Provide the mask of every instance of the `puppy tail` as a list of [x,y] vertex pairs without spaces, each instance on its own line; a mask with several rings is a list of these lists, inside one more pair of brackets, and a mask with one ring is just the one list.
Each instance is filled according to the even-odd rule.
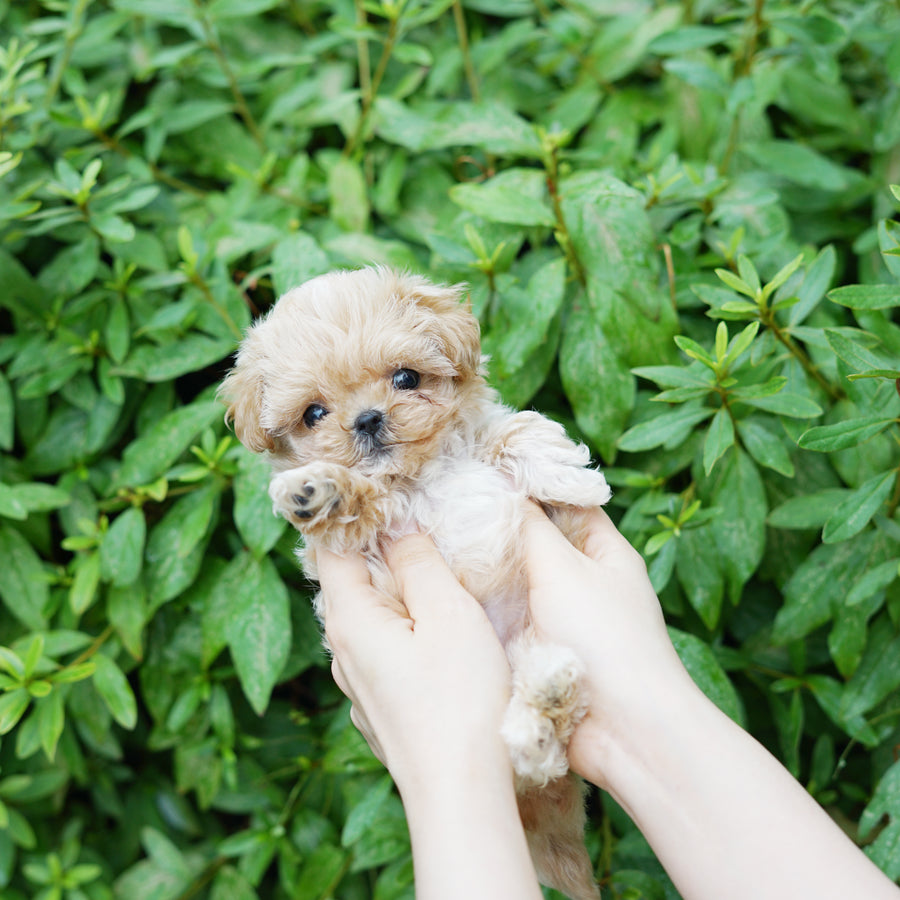
[[546,787],[528,789],[518,795],[519,809],[538,879],[544,884],[565,894],[573,900],[599,900],[600,892],[594,879],[592,865],[584,844],[585,813],[584,808],[585,783],[575,776],[570,774],[549,783]]

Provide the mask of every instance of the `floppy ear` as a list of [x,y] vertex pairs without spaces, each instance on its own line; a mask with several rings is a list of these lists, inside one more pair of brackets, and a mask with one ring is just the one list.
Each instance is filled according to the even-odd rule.
[[464,285],[444,286],[434,285],[422,280],[414,286],[412,292],[419,306],[436,313],[430,328],[443,347],[447,356],[459,370],[461,376],[473,376],[479,372],[481,361],[480,328],[478,320],[472,313],[468,300],[463,300]]
[[218,396],[229,405],[225,415],[226,422],[233,422],[236,435],[243,445],[256,453],[274,449],[274,442],[271,435],[261,426],[261,416],[263,405],[263,378],[258,359],[246,340],[238,354],[235,366],[224,379],[218,390]]

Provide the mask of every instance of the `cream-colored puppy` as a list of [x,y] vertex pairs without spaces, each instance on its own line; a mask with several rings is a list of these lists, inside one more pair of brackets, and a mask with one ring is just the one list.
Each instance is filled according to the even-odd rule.
[[251,450],[268,453],[275,473],[269,490],[276,510],[305,535],[305,545],[299,554],[308,575],[316,577],[315,552],[320,545],[338,552],[360,551],[368,557],[373,585],[395,599],[398,595],[381,553],[385,540],[416,528],[429,534],[461,583],[481,603],[508,652],[513,674],[513,692],[503,729],[515,769],[521,814],[540,880],[580,900],[598,897],[583,839],[584,817],[581,783],[568,773],[566,744],[586,710],[579,662],[570,650],[537,642],[530,629],[521,524],[526,499],[537,500],[576,546],[584,539],[584,509],[605,503],[611,494],[603,475],[588,466],[589,450],[570,441],[561,426],[532,411],[515,413],[502,405],[482,376],[478,321],[460,301],[461,288],[432,285],[426,279],[378,267],[322,275],[285,294],[265,317],[250,329],[221,391],[239,439]]

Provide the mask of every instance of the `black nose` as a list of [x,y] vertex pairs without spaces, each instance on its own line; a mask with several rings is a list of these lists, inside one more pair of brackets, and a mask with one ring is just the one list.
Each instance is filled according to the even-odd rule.
[[354,428],[358,433],[373,437],[378,433],[382,426],[384,418],[383,414],[379,411],[374,409],[370,409],[359,414],[354,423]]

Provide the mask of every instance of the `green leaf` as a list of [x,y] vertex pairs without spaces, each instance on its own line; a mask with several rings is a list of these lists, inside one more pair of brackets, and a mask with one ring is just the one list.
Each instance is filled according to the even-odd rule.
[[16,496],[14,490],[6,484],[0,483],[0,515],[9,518],[22,521],[27,518],[28,513],[26,508]]
[[799,268],[803,261],[804,256],[801,252],[792,261],[783,266],[769,282],[765,286],[762,293],[763,298],[767,298],[779,288],[786,283],[793,273]]
[[855,419],[841,421],[831,425],[817,426],[805,431],[798,440],[798,445],[805,449],[821,452],[830,452],[856,446],[879,434],[898,420],[894,417],[868,416]]
[[900,285],[877,284],[873,285],[849,285],[837,288],[826,294],[830,300],[843,306],[861,310],[885,309],[900,306]]
[[855,180],[851,171],[833,162],[827,157],[807,145],[787,140],[772,140],[742,144],[741,151],[766,170],[802,186],[835,192],[847,190]]
[[823,535],[824,543],[835,543],[846,540],[861,531],[869,522],[885,502],[891,493],[897,478],[897,471],[891,471],[874,476],[845,498],[837,507],[824,526]]
[[687,355],[691,358],[696,360],[713,369],[715,368],[715,362],[708,352],[697,342],[683,335],[676,335],[673,340],[679,348]]
[[890,559],[861,575],[848,592],[846,602],[846,607],[853,607],[863,602],[873,595],[889,586],[900,574],[897,567],[900,562],[900,557]]
[[370,209],[366,182],[359,165],[347,157],[340,155],[328,171],[328,188],[331,204],[331,219],[344,230],[350,232],[365,232],[368,224]]
[[606,461],[613,462],[616,454],[616,441],[622,430],[632,407],[635,393],[635,380],[608,339],[596,316],[583,306],[573,310],[566,325],[560,350],[560,372],[566,395],[572,405],[578,425],[597,447]]
[[[553,227],[556,221],[551,209],[538,195],[543,192],[543,174],[535,169],[525,170],[512,169],[500,174],[482,184],[459,184],[450,189],[450,198],[460,206],[490,221],[527,226]],[[532,186],[537,184],[538,192]]]
[[217,401],[201,400],[185,406],[179,407],[161,418],[127,447],[122,457],[122,463],[115,475],[115,482],[118,487],[147,485],[165,472],[187,448],[199,433],[224,414],[223,408]]
[[815,308],[819,305],[832,281],[837,262],[837,256],[833,246],[829,245],[822,250],[807,268],[803,280],[796,293],[799,302],[790,309],[790,326],[796,326],[803,322]]
[[146,591],[141,581],[134,584],[117,587],[113,586],[107,592],[106,610],[108,619],[125,648],[135,660],[139,660],[143,657],[142,634],[148,617]]
[[749,297],[755,301],[759,288],[758,276],[755,281],[755,286],[750,284],[741,277],[726,269],[719,268],[714,271],[720,280],[735,292]]
[[294,887],[296,897],[323,898],[329,895],[330,889],[334,887],[345,865],[346,851],[332,845],[325,843],[315,849],[311,855],[306,858],[298,881]]
[[118,585],[130,585],[137,579],[141,572],[146,534],[146,520],[142,508],[130,507],[116,517],[103,538],[100,548],[100,575],[103,580]]
[[726,367],[731,367],[743,353],[750,347],[758,332],[760,323],[758,319],[747,326],[729,342],[727,353],[724,358],[724,363]]
[[636,367],[632,369],[633,374],[652,381],[662,388],[683,387],[701,387],[709,390],[715,385],[714,377],[705,369],[694,366],[686,367],[668,365],[670,366],[650,366]]
[[746,721],[743,705],[739,695],[708,644],[694,635],[669,627],[668,634],[681,660],[691,677],[700,689],[729,717],[743,727]]
[[54,510],[67,505],[71,502],[71,496],[68,491],[51,485],[38,482],[17,484],[10,487],[14,501],[22,506],[28,513]]
[[130,322],[127,304],[123,298],[117,297],[111,301],[104,331],[107,350],[113,362],[121,364],[127,355],[131,338]]
[[280,0],[213,0],[208,9],[208,13],[213,20],[220,20],[228,18],[243,18],[260,14],[279,5]]
[[540,267],[530,279],[525,289],[515,286],[500,291],[501,310],[497,315],[504,320],[492,329],[491,338],[496,334],[496,340],[491,341],[489,351],[491,358],[501,376],[507,376],[521,369],[544,342],[565,297],[566,262],[561,256]]
[[80,615],[90,608],[96,600],[100,581],[100,555],[98,550],[88,553],[82,553],[76,558],[73,582],[69,594],[69,605],[73,613]]
[[273,547],[285,530],[287,523],[285,519],[273,513],[271,500],[268,494],[268,485],[272,475],[268,460],[257,454],[242,452],[240,458],[240,468],[233,482],[234,498],[234,521],[243,541],[256,557],[261,557]]
[[713,409],[683,406],[663,413],[646,422],[633,426],[620,437],[618,444],[620,449],[630,452],[640,452],[664,445],[672,446],[669,442],[676,440],[680,443],[686,439],[693,426],[711,417],[714,413]]
[[290,651],[292,630],[288,594],[274,566],[267,557],[257,560],[248,554],[242,554],[240,565],[245,574],[237,595],[232,597],[225,629],[225,633],[238,676],[246,697],[259,716],[265,712],[271,692],[286,663]]
[[489,100],[478,103],[429,101],[407,104],[388,97],[377,97],[375,104],[375,125],[378,135],[386,141],[403,146],[416,153],[450,147],[480,147],[496,154],[508,154],[538,160],[543,150],[531,124],[505,104]]
[[12,391],[9,382],[1,371],[0,373],[0,449],[8,451],[12,448],[14,437],[14,422],[15,414]]
[[25,688],[19,688],[0,696],[0,735],[6,734],[14,728],[26,711],[31,701],[31,694]]
[[778,644],[786,645],[805,636],[831,619],[835,611],[839,610],[846,600],[847,586],[854,583],[859,574],[875,567],[894,555],[894,547],[871,529],[858,534],[849,540],[838,543],[820,545],[813,550],[796,569],[786,583],[783,590],[785,601],[775,618],[772,640]]
[[730,33],[726,28],[704,25],[684,25],[659,35],[651,41],[647,48],[648,52],[663,55],[678,55],[690,50],[699,49],[721,43],[727,40]]
[[721,456],[734,444],[735,435],[733,422],[727,408],[721,407],[716,413],[711,423],[704,442],[703,457],[704,470],[708,476]]
[[732,392],[741,402],[756,408],[779,415],[795,418],[813,418],[821,415],[823,411],[819,405],[810,398],[793,392],[783,391],[767,396],[744,396],[739,389]]
[[733,447],[701,488],[701,498],[707,498],[706,505],[718,509],[718,514],[713,524],[714,543],[719,555],[719,567],[724,572],[731,602],[737,603],[746,582],[756,570],[762,560],[766,542],[765,523],[768,507],[763,481],[758,469],[749,456],[738,447]]
[[341,835],[341,843],[343,847],[350,847],[359,840],[364,834],[372,829],[385,802],[392,793],[393,779],[387,775],[380,778],[371,789],[366,792],[360,802],[347,815]]
[[64,701],[62,691],[56,688],[49,695],[37,701],[34,714],[37,718],[37,725],[42,747],[47,758],[50,762],[54,760],[58,743],[64,729],[65,721]]
[[832,329],[825,329],[825,335],[833,351],[851,368],[864,374],[871,371],[890,370],[891,360],[887,360],[872,353],[856,341],[849,338],[845,333]]
[[747,419],[737,421],[738,434],[745,448],[753,459],[762,466],[772,469],[788,477],[794,477],[794,466],[787,448],[783,440],[763,423]]
[[298,232],[285,237],[275,245],[272,255],[272,276],[275,286],[276,294],[280,295],[312,278],[325,273],[332,267],[327,255],[312,236],[304,232]]
[[99,652],[94,658],[96,668],[93,677],[93,685],[111,714],[118,724],[129,730],[135,727],[137,720],[137,707],[135,697],[125,676],[112,659]]
[[789,529],[817,529],[823,527],[834,512],[835,508],[847,495],[847,490],[840,488],[829,488],[814,493],[798,495],[789,499],[771,511],[767,520],[768,524],[773,527]]
[[865,714],[900,687],[900,667],[896,664],[900,655],[900,635],[896,634],[889,620],[883,615],[870,628],[866,649],[862,660],[845,688],[842,704],[844,715],[849,718]]
[[26,539],[16,529],[0,525],[0,557],[4,562],[4,571],[0,581],[0,598],[7,609],[25,626],[37,632],[46,628],[45,610],[49,600],[49,590],[41,559]]
[[216,487],[210,486],[192,492],[178,499],[165,515],[154,527],[147,542],[145,571],[151,611],[174,598],[193,582],[202,564],[206,539],[214,522],[219,499]]
[[695,610],[706,627],[711,630],[715,628],[720,618],[725,592],[725,576],[720,564],[719,554],[714,537],[714,524],[707,524],[698,528],[685,529],[677,540],[677,553],[675,563],[677,577],[684,590],[691,607]]
[[867,843],[877,828],[881,826],[872,842],[866,845],[866,854],[893,882],[900,878],[900,760],[893,763],[882,775],[869,802],[859,819],[859,839]]
[[167,381],[221,362],[231,355],[235,348],[235,337],[226,338],[214,337],[204,334],[192,333],[179,340],[163,344],[140,343],[133,347],[125,361],[111,369],[112,374],[141,379],[151,383]]

